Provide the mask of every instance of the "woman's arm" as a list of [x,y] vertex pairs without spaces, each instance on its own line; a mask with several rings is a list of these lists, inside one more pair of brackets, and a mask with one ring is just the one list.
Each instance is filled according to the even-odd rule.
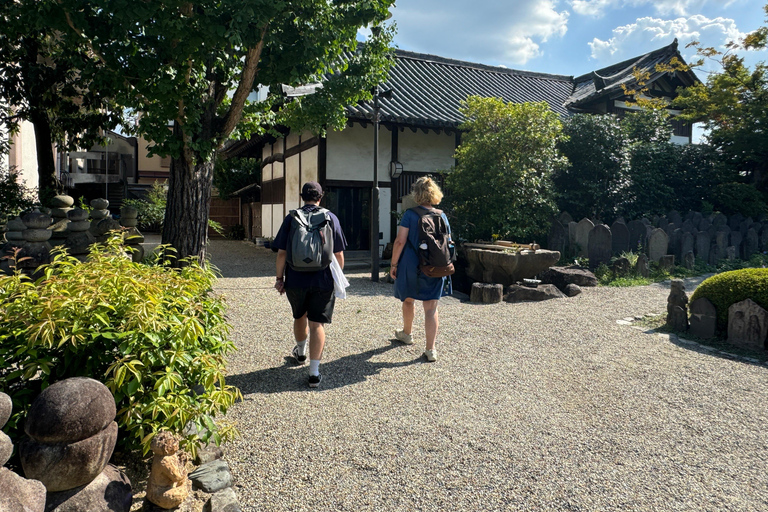
[[398,264],[400,259],[408,237],[409,229],[399,225],[396,238],[393,244],[392,262],[390,272],[391,278],[396,278]]

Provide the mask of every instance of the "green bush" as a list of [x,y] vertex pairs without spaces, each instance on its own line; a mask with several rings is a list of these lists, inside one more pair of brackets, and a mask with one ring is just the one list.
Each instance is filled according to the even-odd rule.
[[702,282],[696,289],[691,297],[691,302],[702,297],[709,299],[715,307],[717,312],[717,326],[719,331],[723,332],[727,330],[728,314],[728,309],[732,304],[737,303],[749,298],[762,307],[768,309],[768,268],[749,268],[722,273],[709,278]]
[[167,199],[167,190],[155,180],[146,197],[142,199],[126,199],[123,204],[136,208],[138,215],[138,229],[143,230],[157,232],[161,230],[164,221]]
[[711,198],[718,209],[728,215],[740,213],[746,217],[752,217],[756,218],[762,213],[766,213],[767,209],[766,204],[762,195],[754,186],[749,184],[732,182],[719,185],[713,190]]
[[225,322],[223,301],[210,292],[216,277],[212,270],[200,267],[193,258],[182,268],[171,268],[166,261],[148,265],[132,262],[126,255],[117,235],[103,246],[94,246],[86,263],[62,254],[56,256],[36,282],[21,274],[0,276],[0,388],[14,399],[14,414],[6,430],[16,439],[21,433],[22,421],[33,399],[50,384],[69,377],[87,376],[104,382],[116,399],[121,446],[128,450],[142,448],[146,455],[154,433],[164,429],[180,433],[189,422],[194,422],[204,437],[188,434],[181,442],[186,450],[194,451],[199,441],[220,443],[236,435],[236,429],[224,421],[214,422],[214,417],[224,413],[241,395],[237,389],[224,383],[225,355],[236,347],[228,339],[229,326]]
[[34,203],[35,190],[29,188],[20,182],[20,175],[18,171],[15,167],[0,167],[0,220],[7,219],[17,215],[32,208]]

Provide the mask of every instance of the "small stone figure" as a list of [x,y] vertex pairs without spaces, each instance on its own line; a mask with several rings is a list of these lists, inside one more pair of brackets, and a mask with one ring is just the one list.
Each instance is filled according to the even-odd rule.
[[671,283],[671,291],[668,297],[667,316],[667,325],[674,331],[680,332],[687,331],[688,327],[688,315],[687,308],[688,298],[686,294],[683,281],[679,279],[674,279]]
[[179,452],[179,440],[169,432],[159,432],[151,442],[151,448],[154,454],[151,472],[148,479],[146,495],[147,500],[164,509],[171,509],[179,506],[187,497],[191,490],[191,481],[187,478],[186,463],[186,458],[183,452]]

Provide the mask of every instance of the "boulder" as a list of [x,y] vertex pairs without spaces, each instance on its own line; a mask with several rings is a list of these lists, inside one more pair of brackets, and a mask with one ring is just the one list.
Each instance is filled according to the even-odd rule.
[[571,283],[566,286],[564,292],[568,297],[573,297],[581,293],[582,292],[581,288],[577,285]]
[[118,430],[117,423],[113,421],[106,429],[88,438],[71,444],[61,443],[48,444],[30,440],[21,443],[19,447],[19,453],[24,472],[27,477],[41,481],[49,492],[64,491],[88,484],[104,470],[113,452],[117,440]]
[[71,512],[92,511],[129,512],[132,504],[132,491],[130,479],[113,465],[107,465],[102,473],[87,485],[78,487],[70,490],[48,494],[45,512]]
[[203,512],[241,512],[241,508],[236,495],[233,489],[229,487],[213,494],[204,507]]
[[[28,480],[5,468],[0,468],[0,510],[4,511],[7,510],[15,512],[44,512],[46,503],[46,490],[44,486],[41,482],[34,480]],[[13,508],[14,505],[21,505],[22,508]],[[9,501],[10,508],[4,508]]]
[[10,438],[4,432],[0,431],[0,467],[6,464],[10,458],[13,452],[13,444]]
[[511,303],[526,302],[535,302],[558,298],[563,298],[567,296],[562,292],[554,284],[541,284],[535,288],[519,285],[511,285],[507,288],[504,300]]
[[540,279],[543,284],[553,284],[563,291],[568,284],[575,284],[581,286],[598,286],[598,281],[595,275],[590,271],[579,266],[571,266],[567,267],[552,267],[540,274]]
[[106,386],[100,382],[87,377],[74,377],[57,382],[45,389],[34,401],[29,411],[25,425],[25,433],[38,443],[51,443],[76,442],[90,437],[104,430],[116,417],[116,407],[114,398]]
[[[222,458],[224,454],[223,449],[219,446],[210,443],[198,448],[198,449],[194,459],[194,463],[199,466]],[[454,291],[454,296],[457,294]]]
[[203,465],[199,467],[193,472],[188,475],[195,489],[199,489],[208,493],[213,493],[232,486],[232,476],[230,472],[228,464],[222,460],[218,460]]
[[4,427],[11,415],[12,411],[12,401],[9,395],[4,393],[0,392],[0,428]]
[[500,284],[474,283],[472,285],[470,297],[470,302],[482,303],[487,304],[498,303],[502,301],[504,293],[503,286]]

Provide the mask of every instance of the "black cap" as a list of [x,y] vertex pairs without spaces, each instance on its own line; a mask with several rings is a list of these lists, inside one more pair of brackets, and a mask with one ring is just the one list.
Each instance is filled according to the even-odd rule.
[[313,181],[309,181],[304,184],[302,188],[302,194],[301,192],[302,197],[307,196],[313,196],[315,195],[320,198],[323,194],[322,188],[318,182]]

